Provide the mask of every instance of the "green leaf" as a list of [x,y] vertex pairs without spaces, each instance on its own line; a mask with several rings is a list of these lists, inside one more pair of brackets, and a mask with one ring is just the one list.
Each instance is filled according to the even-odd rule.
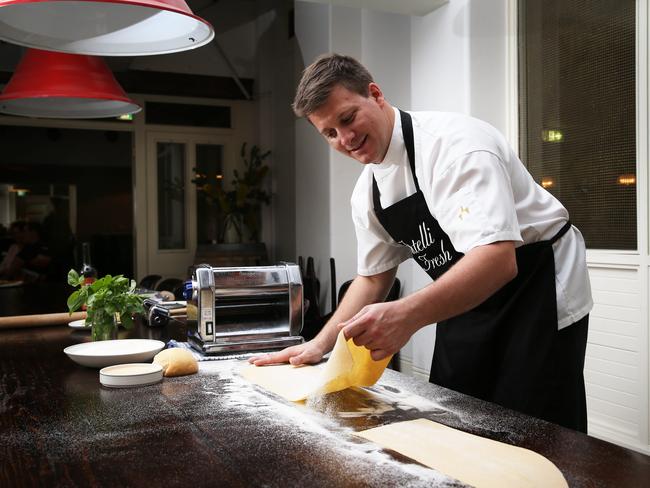
[[68,284],[75,287],[80,285],[79,284],[80,280],[79,275],[76,270],[72,269],[68,272],[68,276],[67,278]]
[[114,282],[117,287],[122,287],[127,286],[125,285],[129,283],[129,280],[123,276],[121,275],[119,275],[114,278]]
[[104,277],[97,280],[91,284],[89,286],[91,290],[92,293],[96,293],[101,290],[105,289],[108,285],[109,286],[112,279],[110,275],[108,275]]
[[122,324],[127,330],[132,328],[134,324],[133,325],[133,320],[131,316],[131,314],[127,313],[126,314],[122,314],[120,315],[120,319]]
[[84,295],[81,290],[77,290],[68,297],[67,301],[67,305],[70,313],[71,313],[79,309],[84,303],[85,299]]

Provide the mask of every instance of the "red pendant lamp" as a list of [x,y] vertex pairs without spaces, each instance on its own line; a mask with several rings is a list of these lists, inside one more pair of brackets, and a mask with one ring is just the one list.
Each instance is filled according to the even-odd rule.
[[214,36],[214,30],[208,22],[193,14],[184,0],[0,0],[0,39],[24,46],[52,51],[103,56],[133,56],[163,54],[183,51],[201,46],[211,41]]
[[104,60],[99,57],[61,53],[31,49],[26,53],[18,65],[12,77],[0,96],[0,112],[15,115],[34,117],[75,119],[115,117],[140,111],[141,107],[127,96],[116,80]]

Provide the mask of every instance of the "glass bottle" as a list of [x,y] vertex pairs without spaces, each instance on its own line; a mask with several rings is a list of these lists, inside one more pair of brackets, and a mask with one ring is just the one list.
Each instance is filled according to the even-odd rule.
[[84,277],[84,285],[88,285],[96,281],[97,277],[97,270],[92,266],[91,262],[90,243],[88,242],[82,242],[82,269],[80,274]]
[[[83,286],[87,286],[91,284],[96,281],[97,277],[97,270],[92,266],[91,262],[90,243],[88,242],[82,242],[82,268],[79,275],[83,276]],[[81,308],[84,311],[88,310],[86,304],[84,303]]]

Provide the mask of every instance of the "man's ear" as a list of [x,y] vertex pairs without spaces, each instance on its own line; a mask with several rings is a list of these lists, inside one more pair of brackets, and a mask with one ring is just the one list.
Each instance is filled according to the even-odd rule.
[[381,107],[384,103],[385,101],[383,94],[380,87],[376,83],[372,82],[369,85],[369,98],[370,98],[374,99]]

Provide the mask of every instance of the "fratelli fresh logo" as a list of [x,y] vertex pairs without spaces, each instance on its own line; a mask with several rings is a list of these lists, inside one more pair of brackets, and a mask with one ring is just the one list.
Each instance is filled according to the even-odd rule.
[[452,261],[453,257],[449,250],[444,249],[444,242],[441,238],[437,241],[431,234],[431,230],[424,221],[418,227],[420,238],[412,240],[410,244],[400,240],[400,244],[407,246],[415,258],[419,261],[422,268],[427,271],[443,266]]

